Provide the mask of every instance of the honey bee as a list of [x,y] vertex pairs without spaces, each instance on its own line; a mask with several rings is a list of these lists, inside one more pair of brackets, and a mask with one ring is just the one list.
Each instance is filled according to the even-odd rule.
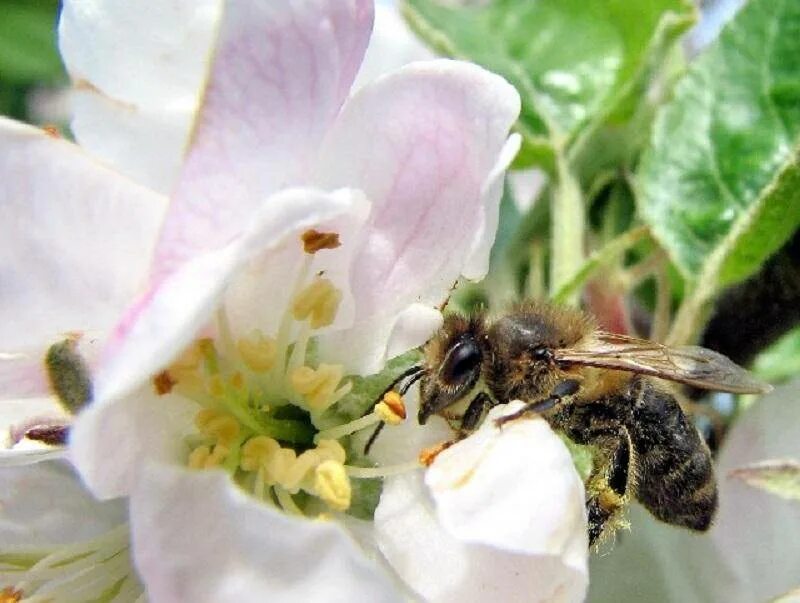
[[709,449],[679,405],[678,395],[665,380],[705,389],[738,393],[764,393],[771,389],[724,356],[705,348],[692,346],[668,347],[655,342],[600,331],[590,317],[577,310],[530,302],[518,306],[494,321],[480,313],[472,316],[448,315],[438,333],[424,346],[425,361],[402,374],[390,387],[402,384],[401,393],[420,380],[419,424],[423,424],[434,414],[453,420],[452,408],[465,407],[459,417],[459,439],[476,429],[489,407],[517,399],[528,403],[522,410],[498,420],[499,425],[531,413],[539,414],[554,428],[578,444],[589,445],[593,451],[593,467],[586,484],[590,545],[619,527],[621,511],[632,495],[660,521],[698,531],[709,529],[717,507],[717,487]]

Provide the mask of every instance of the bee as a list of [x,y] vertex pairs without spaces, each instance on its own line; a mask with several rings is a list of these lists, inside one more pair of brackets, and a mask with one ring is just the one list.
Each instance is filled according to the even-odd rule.
[[[717,507],[717,487],[709,449],[678,403],[679,394],[666,381],[685,384],[704,389],[737,393],[763,393],[772,389],[721,354],[696,346],[668,347],[659,343],[601,331],[592,319],[581,311],[528,301],[493,321],[483,314],[446,316],[443,326],[424,347],[425,362],[408,370],[390,385],[390,389],[405,381],[400,389],[403,394],[415,382],[420,381],[419,424],[424,424],[434,414],[461,421],[457,440],[475,430],[490,407],[514,400],[526,401],[526,407],[497,421],[500,425],[530,413],[539,414],[555,429],[576,443],[592,447],[593,467],[586,484],[590,545],[621,525],[620,512],[632,496],[660,521],[698,531],[709,529]],[[451,412],[460,405],[464,410],[458,417]]]

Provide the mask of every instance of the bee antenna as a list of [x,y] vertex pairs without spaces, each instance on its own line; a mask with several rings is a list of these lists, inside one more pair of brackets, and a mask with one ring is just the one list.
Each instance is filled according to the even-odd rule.
[[[423,365],[419,364],[409,368],[393,380],[380,394],[364,414],[364,416],[370,413],[375,406],[386,394],[395,389],[396,386],[404,380],[409,379],[399,389],[398,393],[402,396],[406,394],[413,384],[420,380],[427,372]],[[385,421],[380,421],[376,427],[364,447],[364,455],[369,454],[371,448],[385,425]]]

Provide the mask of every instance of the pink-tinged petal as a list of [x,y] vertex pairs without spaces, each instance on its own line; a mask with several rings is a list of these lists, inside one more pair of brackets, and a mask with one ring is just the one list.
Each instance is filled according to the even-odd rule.
[[69,445],[69,457],[94,495],[101,499],[109,499],[129,495],[144,466],[153,461],[177,465],[184,463],[190,451],[185,442],[185,437],[197,432],[192,420],[200,408],[196,403],[176,395],[158,395],[149,382],[116,404],[91,405],[77,417],[71,429]]
[[0,294],[0,308],[5,319],[0,322],[0,344],[4,352],[40,348],[73,332],[104,332],[114,323],[120,312],[135,296],[143,284],[165,203],[162,197],[95,163],[73,144],[52,138],[38,129],[0,118]]
[[345,98],[363,56],[372,24],[372,2],[365,0],[302,0],[294,2],[230,2],[225,7],[216,52],[188,152],[158,248],[159,269],[163,274],[196,254],[223,246],[246,227],[251,215],[279,188],[303,183],[307,168],[316,155],[321,140]]
[[392,602],[401,600],[393,591],[391,581],[377,566],[369,561],[351,538],[334,522],[295,518],[277,511],[267,504],[251,498],[232,483],[227,475],[221,472],[184,470],[154,465],[147,471],[131,499],[131,519],[134,559],[151,598],[157,601],[193,601],[199,603],[225,601],[255,602],[268,601],[349,601]]
[[[329,193],[313,189],[286,189],[274,195],[250,218],[247,231],[226,247],[196,257],[165,278],[153,281],[147,292],[131,307],[116,328],[96,375],[95,392],[96,403],[101,403],[124,396],[167,365],[205,326],[220,303],[225,290],[239,270],[249,262],[292,241],[298,245],[303,231],[351,214],[357,222],[363,220],[365,201],[360,193],[345,189]],[[282,282],[272,282],[275,287],[291,286]],[[273,308],[262,307],[261,312],[275,312]],[[263,278],[269,281],[272,275],[264,273]]]
[[[510,128],[519,114],[519,95],[505,80],[471,64],[443,60],[412,64],[361,89],[348,101],[324,145],[315,178],[323,187],[354,186],[364,191],[374,207],[352,279],[358,323],[382,316],[389,320],[413,302],[436,307],[445,297],[450,288],[465,269],[476,272],[469,255],[486,251],[494,233],[491,227],[499,195],[497,166],[508,160],[512,147],[504,149]],[[349,367],[361,371],[374,368],[365,364]],[[365,358],[375,357],[374,350],[364,349]],[[385,347],[385,341],[377,340],[373,346]]]
[[59,27],[61,54],[76,87],[73,109],[72,129],[78,141],[83,147],[132,178],[159,191],[169,192],[173,186],[184,151],[206,73],[221,8],[220,0],[156,3],[144,10],[125,0],[72,0],[64,2]]
[[64,462],[45,462],[33,466],[10,468],[5,466],[0,473],[0,542],[6,554],[12,546],[29,548],[71,543],[96,537],[111,528],[125,521],[125,506],[121,501],[98,503],[85,489],[70,467]]
[[582,601],[586,591],[587,581],[585,572],[577,571],[556,555],[532,555],[520,554],[477,543],[466,543],[455,538],[439,523],[434,505],[428,496],[421,475],[417,473],[390,478],[385,481],[380,503],[375,514],[375,535],[379,548],[399,576],[424,600],[440,603],[476,603],[487,601],[550,603],[570,603]]

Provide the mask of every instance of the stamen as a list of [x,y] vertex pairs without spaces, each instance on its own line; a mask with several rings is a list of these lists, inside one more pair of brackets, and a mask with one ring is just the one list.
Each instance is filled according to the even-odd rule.
[[336,389],[342,378],[344,368],[340,365],[334,365],[322,364],[316,369],[306,366],[297,367],[290,374],[290,379],[293,389],[304,398],[310,410],[320,412],[327,408],[350,391],[351,384],[345,384],[342,388]]
[[273,489],[279,504],[285,511],[293,515],[303,516],[302,510],[297,506],[289,492],[288,492],[283,488],[279,486],[275,486]]
[[366,479],[379,478],[411,472],[422,468],[418,461],[410,461],[408,462],[395,465],[372,467],[358,467],[347,465],[344,467],[349,477],[357,479]]
[[347,423],[324,430],[317,433],[314,440],[316,442],[325,439],[338,439],[356,432],[371,426],[380,421],[382,419],[374,412]]
[[266,336],[259,330],[254,330],[249,337],[240,339],[236,346],[240,356],[248,368],[258,373],[267,372],[274,366],[277,355],[277,345],[275,340]]
[[305,252],[309,254],[314,254],[323,249],[334,249],[340,246],[339,234],[334,232],[322,232],[312,229],[304,232],[301,236]]
[[343,464],[334,460],[327,460],[316,467],[315,474],[314,489],[319,497],[323,500],[332,508],[339,511],[344,511],[348,509],[351,502],[352,492],[351,485]]
[[420,464],[427,467],[431,465],[439,454],[454,444],[456,442],[452,441],[446,441],[426,448],[421,451],[418,458]]
[[10,586],[0,591],[0,603],[17,603],[21,600],[23,596],[23,592],[14,588]]
[[294,297],[292,303],[292,314],[297,321],[310,320],[310,324],[313,329],[318,329],[329,325],[333,322],[343,295],[328,278],[315,278],[315,280]]
[[375,407],[375,412],[387,425],[396,425],[402,423],[406,417],[406,410],[401,395],[394,391],[390,391],[385,394],[382,400]]
[[212,409],[202,409],[195,418],[195,425],[202,434],[215,439],[219,443],[225,445],[229,445],[239,436],[240,430],[240,425],[233,417]]

